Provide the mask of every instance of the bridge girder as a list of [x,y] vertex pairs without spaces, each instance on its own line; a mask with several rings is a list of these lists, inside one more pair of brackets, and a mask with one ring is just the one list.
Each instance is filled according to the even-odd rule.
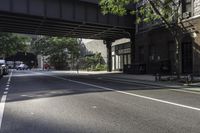
[[135,26],[134,25],[134,17],[129,15],[121,17],[113,15],[102,15],[100,8],[98,4],[92,3],[90,1],[74,0],[0,0],[0,31],[7,32],[25,33],[32,34],[44,35],[55,36],[65,36],[82,38],[101,39],[110,39],[114,40],[125,37],[129,37],[128,30],[134,30]]

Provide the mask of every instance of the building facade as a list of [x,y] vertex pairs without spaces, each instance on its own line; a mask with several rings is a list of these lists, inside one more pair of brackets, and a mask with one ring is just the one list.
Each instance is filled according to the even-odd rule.
[[103,40],[91,40],[87,41],[83,41],[83,46],[81,48],[81,52],[82,56],[91,55],[97,53],[101,53],[101,55],[103,58],[106,64],[107,62],[107,50],[106,46],[103,42]]
[[[131,45],[130,39],[123,39],[117,40],[112,43],[112,71],[125,71],[129,69],[127,72],[140,74],[145,74],[143,73],[150,74],[160,73],[167,74],[174,74],[176,71],[176,45],[174,40],[169,30],[164,28],[165,27],[161,25],[157,22],[152,24],[141,24],[136,26],[135,48],[134,57],[131,54]],[[182,4],[180,12],[182,16],[182,24],[179,26],[185,31],[182,35],[181,42],[180,51],[180,57],[181,70],[182,74],[187,74],[191,73],[200,75],[200,0],[182,0]],[[98,41],[98,43],[105,46],[102,41]],[[134,63],[130,63],[133,57]],[[106,53],[106,48],[103,49],[104,53]],[[93,43],[97,43],[94,40]]]
[[[172,36],[168,30],[163,27],[159,25],[138,25],[137,28],[135,47],[135,60],[134,64],[136,65],[140,64],[145,66],[145,71],[150,74],[159,73],[163,73],[170,74],[176,72],[176,45]],[[200,17],[200,0],[183,0],[182,7],[181,6],[182,21],[181,28],[184,29],[184,33],[182,34],[181,41],[180,51],[181,60],[180,58],[181,68],[182,74],[194,73],[195,74],[200,74]]]
[[112,45],[112,70],[115,71],[123,71],[125,65],[130,65],[131,63],[131,46],[130,39],[124,39],[126,38],[115,41]]

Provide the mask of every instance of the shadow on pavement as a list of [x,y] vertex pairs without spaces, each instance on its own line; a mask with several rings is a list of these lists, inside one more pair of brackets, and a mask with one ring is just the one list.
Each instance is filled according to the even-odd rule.
[[[66,96],[73,95],[78,95],[82,94],[95,93],[112,92],[112,90],[108,90],[100,88],[88,86],[86,85],[75,83],[69,81],[58,79],[54,77],[52,77],[41,75],[31,77],[29,76],[23,75],[25,76],[16,77],[12,77],[15,82],[11,83],[11,88],[9,92],[9,95],[7,99],[7,102],[11,102],[28,100],[52,97]],[[77,81],[83,82],[110,88],[122,91],[136,91],[155,90],[159,90],[170,89],[166,87],[151,86],[139,84],[123,82],[115,81],[113,80],[101,79],[96,75],[73,75],[69,75],[67,76],[58,76],[60,77]]]

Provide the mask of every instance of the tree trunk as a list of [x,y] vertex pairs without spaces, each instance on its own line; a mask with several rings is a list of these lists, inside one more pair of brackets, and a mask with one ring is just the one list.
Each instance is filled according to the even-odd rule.
[[[155,12],[156,14],[160,16],[161,19],[167,27],[174,39],[176,47],[176,58],[175,56],[176,64],[176,70],[177,78],[180,79],[181,69],[181,62],[180,47],[181,44],[180,37],[178,34],[178,21],[176,21],[174,26],[176,27],[173,27],[172,27],[170,23],[164,18],[160,12],[156,7],[153,2],[154,1],[149,0],[148,1],[150,4],[152,8]],[[175,28],[175,30],[173,29]]]
[[181,61],[180,48],[180,44],[181,44],[178,37],[176,36],[174,36],[175,43],[176,47],[176,58],[175,56],[176,62],[176,69],[177,79],[180,79],[181,71],[182,71],[181,68]]

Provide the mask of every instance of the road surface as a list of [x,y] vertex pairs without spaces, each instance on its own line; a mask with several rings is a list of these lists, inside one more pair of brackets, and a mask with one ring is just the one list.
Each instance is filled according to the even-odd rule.
[[148,85],[120,81],[116,81],[111,79],[107,79],[101,76],[95,75],[58,74],[49,72],[35,71],[14,71],[9,76],[5,77],[0,80],[0,95],[1,99],[0,108],[0,132],[3,133],[200,133],[200,93],[187,91],[182,91],[182,89],[175,89],[164,87],[159,87]]

